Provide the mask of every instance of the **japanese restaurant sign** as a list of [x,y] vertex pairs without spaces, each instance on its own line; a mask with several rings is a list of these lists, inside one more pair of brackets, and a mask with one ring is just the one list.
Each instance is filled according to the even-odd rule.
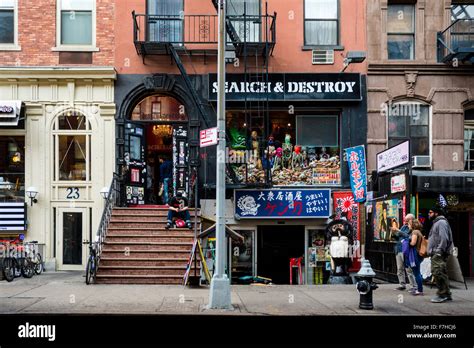
[[354,202],[364,202],[366,198],[367,190],[367,174],[366,170],[365,149],[364,145],[348,148],[344,150],[348,162],[351,186],[354,197]]
[[[287,74],[277,73],[268,75],[268,79],[263,79],[266,81],[248,81],[244,74],[226,74],[226,81],[225,86],[226,100],[260,100],[264,99],[275,100],[328,100],[361,101],[361,78],[359,73],[335,73],[313,74]],[[217,92],[218,88],[217,79],[217,74],[209,74],[209,100],[213,101],[217,100]]]
[[299,189],[264,189],[262,190],[235,190],[234,203],[235,201],[235,218],[240,219],[269,218],[328,218],[331,214],[331,208],[330,199],[331,189]]

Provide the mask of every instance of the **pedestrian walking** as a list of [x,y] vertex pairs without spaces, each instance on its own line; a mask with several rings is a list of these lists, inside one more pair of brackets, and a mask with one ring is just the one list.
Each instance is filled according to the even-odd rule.
[[449,256],[452,252],[453,247],[452,232],[449,223],[445,217],[444,217],[442,208],[438,206],[434,206],[429,211],[429,219],[433,222],[428,239],[428,253],[431,257],[431,267],[432,275],[434,276],[437,288],[437,296],[431,299],[431,302],[436,303],[440,303],[452,300],[451,293],[449,286],[449,280],[447,272],[447,261]]
[[415,216],[412,214],[408,214],[403,218],[404,225],[400,229],[394,228],[391,229],[392,238],[397,241],[394,247],[394,250],[396,259],[397,271],[397,275],[399,282],[399,286],[394,290],[399,290],[401,291],[406,290],[406,280],[405,271],[409,281],[410,287],[407,291],[413,292],[417,289],[415,278],[412,270],[410,267],[406,267],[404,260],[404,256],[402,250],[402,240],[410,238],[411,231],[410,228],[409,223],[415,219]]
[[159,169],[160,173],[161,186],[160,193],[162,188],[162,194],[163,204],[168,204],[169,198],[169,181],[171,180],[173,171],[173,166],[172,161],[168,159],[160,158],[159,161],[160,165]]
[[424,236],[423,237],[422,231],[423,227],[419,220],[414,219],[409,222],[410,231],[412,231],[411,236],[409,240],[409,246],[410,250],[408,260],[408,265],[411,269],[415,278],[417,286],[416,290],[410,293],[416,296],[423,295],[423,279],[421,273],[420,267],[423,257],[419,253]]

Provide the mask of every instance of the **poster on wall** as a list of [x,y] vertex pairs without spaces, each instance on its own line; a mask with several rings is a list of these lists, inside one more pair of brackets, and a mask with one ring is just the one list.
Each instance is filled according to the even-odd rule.
[[353,147],[344,149],[345,153],[345,158],[347,158],[349,170],[351,187],[355,202],[364,202],[366,198],[367,190],[367,176],[365,154],[365,146],[363,145]]
[[387,200],[375,202],[374,215],[374,241],[384,242],[382,241],[391,242],[395,242],[392,238],[390,228],[394,227],[399,229],[403,223],[403,209],[402,211],[403,200],[397,199],[391,199]]

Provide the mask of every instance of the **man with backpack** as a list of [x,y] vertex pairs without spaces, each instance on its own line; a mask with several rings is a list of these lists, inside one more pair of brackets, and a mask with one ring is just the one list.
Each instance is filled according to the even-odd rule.
[[428,239],[428,253],[431,257],[431,271],[436,283],[438,289],[436,297],[431,299],[431,302],[436,303],[440,303],[452,300],[449,284],[449,280],[447,272],[447,261],[449,256],[452,252],[453,247],[452,232],[448,221],[443,215],[442,207],[435,206],[429,210],[429,219],[433,222]]

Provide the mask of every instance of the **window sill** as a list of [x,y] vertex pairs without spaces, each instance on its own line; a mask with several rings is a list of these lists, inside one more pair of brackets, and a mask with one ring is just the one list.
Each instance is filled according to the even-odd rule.
[[0,51],[21,51],[21,46],[8,44],[9,45],[1,44],[0,45]]
[[99,52],[99,48],[90,46],[62,46],[58,47],[55,47],[51,48],[52,51],[57,52]]
[[306,46],[302,46],[302,51],[321,50],[329,50],[342,51],[344,50],[344,46],[337,45],[335,46],[326,46],[308,45],[304,45]]

